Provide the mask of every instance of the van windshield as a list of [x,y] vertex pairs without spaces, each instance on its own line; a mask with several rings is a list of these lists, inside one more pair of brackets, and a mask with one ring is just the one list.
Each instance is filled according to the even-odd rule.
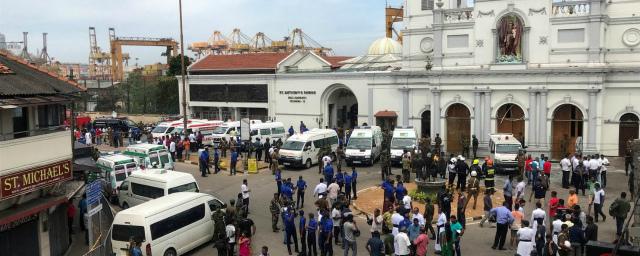
[[303,146],[304,146],[305,142],[295,141],[286,141],[283,145],[281,149],[287,150],[298,151],[302,150]]
[[169,127],[165,126],[156,126],[152,131],[152,133],[165,133],[166,131]]
[[149,163],[152,167],[154,163],[158,165],[157,167],[164,168],[169,166],[164,166],[170,162],[169,156],[167,152],[165,149],[158,151],[149,153]]
[[129,242],[131,237],[133,237],[140,241],[145,241],[145,234],[144,227],[142,226],[124,225],[114,224],[112,231],[112,240],[118,241]]
[[496,153],[503,154],[518,154],[518,153],[520,149],[521,145],[517,144],[499,144],[497,145],[496,146]]
[[192,183],[189,183],[181,185],[171,188],[168,189],[168,193],[170,194],[180,192],[196,192],[198,188],[195,182],[190,182]]
[[218,127],[213,130],[213,134],[225,134],[228,128],[229,127],[224,126],[220,126]]
[[350,138],[347,147],[347,149],[370,149],[371,147],[371,138]]
[[393,138],[391,142],[391,148],[394,149],[410,149],[414,148],[416,143],[416,139],[414,138]]

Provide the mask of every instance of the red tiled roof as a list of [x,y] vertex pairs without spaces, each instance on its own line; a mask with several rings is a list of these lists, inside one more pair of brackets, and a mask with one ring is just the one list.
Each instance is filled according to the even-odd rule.
[[383,111],[379,111],[373,116],[378,117],[396,117],[398,116],[396,112],[395,111],[391,111],[385,110]]
[[6,66],[1,63],[0,64],[0,74],[14,74],[14,73],[10,68]]
[[190,71],[222,70],[275,70],[278,63],[291,54],[289,53],[251,53],[249,54],[219,55],[209,55],[194,64],[190,67]]
[[343,66],[343,64],[338,63],[340,62],[349,59],[353,58],[354,57],[342,56],[320,56],[332,65],[332,68],[337,68]]

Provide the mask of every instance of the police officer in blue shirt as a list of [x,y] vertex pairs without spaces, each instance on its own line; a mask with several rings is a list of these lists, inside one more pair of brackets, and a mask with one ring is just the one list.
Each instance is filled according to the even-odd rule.
[[404,187],[402,182],[398,182],[398,183],[395,190],[395,197],[397,201],[397,202],[401,202],[404,196],[406,195],[407,191]]
[[352,186],[351,187],[353,192],[353,196],[352,198],[353,200],[357,200],[357,193],[356,189],[357,181],[358,174],[355,167],[352,166],[352,174],[351,172],[352,182],[351,181]]
[[324,171],[325,181],[327,185],[331,184],[333,181],[334,171],[332,166],[331,163],[329,163],[325,166]]
[[382,183],[382,187],[384,190],[384,197],[390,201],[392,204],[395,200],[394,195],[394,192],[393,181],[388,179]]
[[275,178],[277,189],[277,193],[279,198],[282,192],[281,190],[282,186],[282,182],[281,173],[280,169],[276,169],[275,174]]
[[291,183],[290,178],[287,178],[287,181],[283,184],[282,185],[281,191],[286,200],[285,205],[289,206],[292,205],[293,199],[293,186]]
[[291,246],[291,238],[293,238],[293,240],[295,247],[295,252],[299,254],[299,250],[296,230],[295,225],[295,214],[292,208],[291,207],[287,207],[287,211],[283,213],[283,217],[284,221],[285,229],[286,242],[289,255],[292,255]]
[[298,225],[300,236],[300,243],[301,247],[302,255],[307,255],[306,244],[306,231],[305,233],[306,221],[307,221],[305,217],[303,209],[298,212],[299,217],[300,215],[299,222],[299,227]]
[[346,173],[344,174],[345,190],[345,196],[347,200],[348,203],[352,202],[351,201],[351,192],[352,180],[352,176],[348,174],[350,173]]
[[[303,208],[304,206],[304,199],[305,191],[307,187],[306,181],[303,180],[303,176],[299,176],[299,179],[296,184],[297,195],[296,204],[296,208],[299,209]],[[300,204],[300,201],[302,201],[302,204]]]
[[317,256],[317,235],[316,231],[318,228],[318,223],[313,213],[309,213],[308,216],[308,223],[306,226],[306,240],[307,246],[309,253],[309,255]]
[[336,175],[335,176],[336,182],[339,186],[339,193],[343,191],[342,190],[344,186],[345,181],[344,179],[344,175],[341,169],[338,169],[338,171]]
[[332,238],[333,225],[333,221],[332,221],[328,210],[323,210],[321,214],[322,216],[320,223],[320,232],[318,241],[322,256],[329,255],[333,255],[333,246],[331,242]]

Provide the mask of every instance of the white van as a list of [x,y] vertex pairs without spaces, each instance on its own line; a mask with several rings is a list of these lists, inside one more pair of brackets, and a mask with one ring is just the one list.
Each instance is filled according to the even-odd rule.
[[[232,121],[230,122],[226,122],[214,129],[212,134],[213,140],[214,145],[218,143],[223,139],[221,138],[225,138],[227,142],[230,141],[230,138],[233,133],[234,135],[239,137],[240,135],[240,121]],[[259,124],[263,122],[260,120],[250,120],[250,126],[255,124]]]
[[390,145],[390,157],[391,163],[396,165],[401,163],[401,158],[405,150],[412,152],[418,144],[418,140],[416,131],[411,128],[396,128],[393,133]]
[[301,134],[295,134],[289,137],[284,143],[280,149],[279,154],[280,154],[279,163],[284,165],[285,167],[294,166],[303,166],[307,169],[318,162],[318,154],[321,148],[329,146],[334,153],[338,146],[338,137],[336,131],[329,129],[317,129],[317,128]]
[[96,160],[96,165],[101,171],[101,175],[109,186],[105,189],[109,192],[111,199],[115,199],[117,196],[116,189],[128,176],[132,175],[133,172],[138,171],[138,165],[135,159],[131,157],[125,155],[120,154],[108,155],[102,156]]
[[516,174],[518,165],[517,157],[522,147],[521,143],[512,135],[514,134],[501,133],[503,134],[490,134],[489,148],[490,150],[490,157],[493,159],[494,167],[497,173]]
[[250,125],[251,132],[250,133],[251,137],[251,141],[255,141],[257,137],[261,139],[260,140],[263,144],[268,137],[271,143],[272,142],[278,139],[285,139],[286,135],[285,129],[283,123],[279,122],[266,122],[264,123],[259,123]]
[[181,192],[162,197],[128,209],[118,212],[114,218],[111,228],[111,242],[112,250],[115,255],[127,255],[129,242],[132,237],[136,240],[142,241],[141,249],[144,256],[159,255],[182,255],[197,247],[210,241],[213,237],[214,223],[211,215],[219,209],[225,209],[225,204],[216,198],[208,194],[189,192]]
[[167,149],[162,145],[153,144],[145,143],[129,145],[122,154],[129,156],[133,158],[137,161],[139,166],[143,166],[145,168],[155,168],[174,169],[174,163]]
[[120,206],[124,209],[141,204],[150,200],[178,192],[199,192],[197,183],[192,174],[174,171],[168,171],[164,169],[147,169],[135,173],[126,178],[118,188],[118,199]]
[[382,144],[382,132],[380,126],[372,126],[370,127],[356,127],[351,133],[345,151],[346,161],[347,165],[360,164],[373,165],[376,159],[380,156]]

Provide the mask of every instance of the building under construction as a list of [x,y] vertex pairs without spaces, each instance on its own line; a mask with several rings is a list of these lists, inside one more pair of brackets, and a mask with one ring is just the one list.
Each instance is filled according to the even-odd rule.
[[252,37],[247,36],[236,27],[229,35],[225,36],[219,31],[214,31],[207,41],[194,42],[189,46],[189,50],[193,51],[199,59],[202,56],[211,54],[218,55],[253,53],[267,52],[268,53],[275,53],[279,52],[283,53],[292,52],[296,50],[308,50],[320,55],[333,55],[332,49],[323,46],[305,33],[299,28],[294,29],[280,41],[273,40],[262,32],[258,32]]

